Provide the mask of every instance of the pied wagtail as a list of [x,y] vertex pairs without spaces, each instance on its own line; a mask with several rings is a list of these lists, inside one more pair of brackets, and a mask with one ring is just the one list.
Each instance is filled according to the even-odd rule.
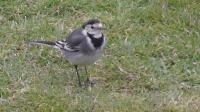
[[75,68],[78,79],[78,82],[79,86],[82,86],[79,73],[78,70],[78,65],[84,65],[86,74],[87,74],[87,70],[86,65],[91,64],[93,64],[99,57],[101,55],[106,43],[106,39],[102,32],[103,28],[104,29],[101,22],[97,19],[90,19],[81,26],[83,27],[74,30],[66,39],[58,41],[52,42],[54,41],[29,41],[30,44],[48,45],[59,49],[64,56]]

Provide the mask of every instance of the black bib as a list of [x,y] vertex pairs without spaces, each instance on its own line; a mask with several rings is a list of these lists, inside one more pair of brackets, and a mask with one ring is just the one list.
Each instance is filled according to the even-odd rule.
[[102,36],[99,38],[95,38],[94,35],[87,33],[88,37],[92,40],[91,41],[95,48],[98,48],[102,46],[104,39],[103,33]]

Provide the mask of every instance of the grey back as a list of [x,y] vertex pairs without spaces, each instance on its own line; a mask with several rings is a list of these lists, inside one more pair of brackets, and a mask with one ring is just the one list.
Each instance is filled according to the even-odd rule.
[[66,42],[70,44],[70,45],[76,47],[74,46],[79,46],[81,43],[82,42],[87,38],[83,35],[82,30],[84,29],[80,28],[75,30],[66,38]]

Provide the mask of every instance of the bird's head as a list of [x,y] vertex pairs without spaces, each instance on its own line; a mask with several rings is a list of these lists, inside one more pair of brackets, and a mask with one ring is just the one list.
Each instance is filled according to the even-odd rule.
[[90,34],[95,34],[93,35],[101,33],[103,29],[104,30],[106,28],[103,28],[102,23],[97,19],[91,19],[89,20],[83,24],[82,28],[86,30],[86,32]]

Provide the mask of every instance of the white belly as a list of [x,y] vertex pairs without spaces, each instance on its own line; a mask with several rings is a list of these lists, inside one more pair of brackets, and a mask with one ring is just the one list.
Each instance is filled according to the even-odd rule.
[[69,62],[73,65],[85,65],[92,64],[101,56],[101,52],[100,51],[89,55],[79,54],[78,53],[72,56],[72,55],[69,57],[67,57]]

